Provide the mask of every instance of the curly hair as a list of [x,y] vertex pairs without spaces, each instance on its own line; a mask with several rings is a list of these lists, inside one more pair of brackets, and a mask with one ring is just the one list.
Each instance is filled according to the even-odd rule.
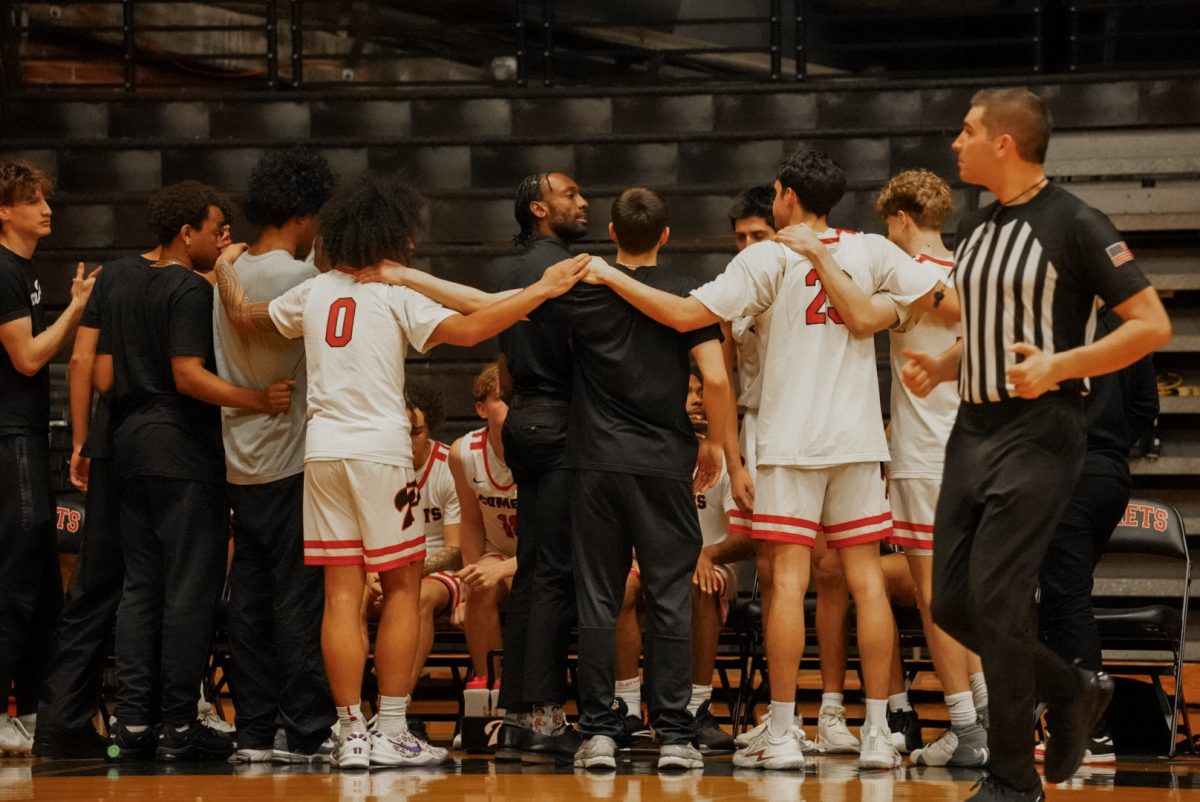
[[45,173],[27,162],[20,160],[0,160],[0,205],[9,206],[33,200],[40,190],[43,197],[48,199],[53,193],[53,182]]
[[890,179],[880,192],[875,201],[875,212],[882,219],[895,215],[901,211],[905,212],[920,229],[940,231],[953,212],[953,198],[950,188],[946,182],[935,174],[925,169],[915,169],[901,172]]
[[534,235],[537,220],[530,208],[530,204],[543,199],[543,185],[548,177],[549,173],[536,173],[523,178],[516,191],[514,202],[514,216],[521,230],[514,236],[514,243],[520,246],[525,244]]
[[493,394],[502,396],[501,389],[499,363],[491,362],[478,375],[474,381],[472,389],[474,401],[480,403],[487,401]]
[[748,188],[735,197],[728,213],[731,225],[735,226],[739,220],[752,217],[760,217],[767,221],[770,225],[774,226],[773,205],[775,194],[774,187],[767,185]]
[[363,176],[338,190],[321,211],[319,219],[319,234],[324,255],[332,266],[356,269],[372,265],[384,259],[390,259],[406,264],[410,262],[413,244],[422,230],[423,199],[415,190],[396,177]]
[[825,217],[843,196],[846,188],[846,176],[841,167],[824,152],[799,149],[792,154],[780,165],[777,178],[784,189],[792,189],[804,210],[819,217]]
[[314,150],[301,148],[290,149],[269,152],[260,159],[250,177],[246,200],[243,206],[248,221],[255,226],[281,226],[295,218],[316,215],[330,198],[337,181],[324,157]]
[[437,430],[445,420],[445,414],[441,394],[428,382],[417,380],[407,380],[405,386],[405,393],[406,410],[419,409],[424,415],[426,426],[431,433]]
[[186,180],[160,189],[152,198],[147,209],[147,222],[159,245],[167,245],[178,236],[184,224],[199,229],[207,218],[210,205],[227,211],[229,205],[214,188],[194,180]]

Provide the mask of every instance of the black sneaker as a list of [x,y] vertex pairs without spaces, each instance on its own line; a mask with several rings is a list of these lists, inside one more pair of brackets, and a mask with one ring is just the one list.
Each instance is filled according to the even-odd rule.
[[209,761],[226,760],[236,750],[236,744],[230,734],[207,727],[197,721],[189,724],[183,731],[179,731],[172,725],[163,725],[159,734],[155,755],[157,761]]
[[495,749],[495,760],[501,762],[509,761],[513,762],[522,760],[522,755],[529,742],[532,732],[529,728],[522,727],[514,723],[505,721],[501,725],[497,734],[497,741]]
[[[1116,755],[1113,740],[1105,727],[1099,727],[1090,737],[1082,762],[1084,764],[1110,764],[1116,762]],[[35,755],[37,746],[35,741]]]
[[968,798],[967,802],[1043,802],[1045,795],[1041,787],[1024,791],[1012,787],[989,774],[979,780],[972,789],[977,793]]
[[141,733],[133,733],[119,721],[114,728],[108,742],[105,755],[108,760],[116,762],[132,762],[150,760],[154,758],[157,741],[157,732],[155,727],[150,727]]
[[653,747],[651,730],[641,716],[633,714],[624,700],[618,697],[614,701],[614,710],[621,719],[622,735],[616,739],[619,747],[622,751],[646,749]]
[[533,764],[572,763],[576,753],[582,744],[582,737],[573,726],[568,725],[561,732],[549,735],[531,731],[521,758],[523,763]]
[[427,724],[423,720],[407,717],[407,727],[409,732],[420,740],[426,743],[431,743],[429,739]]
[[1050,733],[1045,752],[1044,772],[1047,782],[1058,783],[1066,781],[1078,769],[1091,742],[1091,736],[1110,701],[1114,690],[1113,680],[1104,671],[1091,671],[1075,665],[1072,669],[1078,677],[1079,690],[1071,699],[1049,706],[1047,712],[1047,727]]
[[33,756],[61,759],[103,759],[106,755],[109,742],[89,725],[86,729],[70,733],[62,733],[54,734],[47,732],[43,735],[43,729],[39,728],[35,734],[33,749]]
[[698,709],[695,716],[695,730],[700,752],[705,755],[732,753],[736,750],[734,738],[721,729],[710,711],[710,701],[705,701]]
[[900,753],[908,754],[924,746],[919,719],[915,709],[896,711],[889,711],[887,718],[893,744]]

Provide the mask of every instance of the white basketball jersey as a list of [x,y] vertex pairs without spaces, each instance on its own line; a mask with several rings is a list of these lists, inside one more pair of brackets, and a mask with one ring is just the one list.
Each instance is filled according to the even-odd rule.
[[737,507],[732,497],[731,483],[724,465],[717,482],[707,493],[694,495],[704,547],[719,544],[727,538],[729,530],[729,512]]
[[468,433],[460,441],[460,458],[468,481],[474,489],[484,523],[485,537],[484,551],[501,553],[507,557],[515,557],[517,532],[517,487],[509,469],[496,453],[488,440],[486,427]]
[[404,362],[410,345],[424,353],[428,339],[441,322],[454,313],[411,289],[376,283],[356,284],[353,271],[333,270],[303,282],[271,302],[268,310],[279,332],[289,339],[304,337],[308,376],[308,414],[305,460],[356,459],[412,468],[410,429],[404,401]]
[[435,554],[444,547],[444,526],[460,524],[460,508],[455,485],[448,463],[449,447],[443,443],[434,441],[418,482],[420,512],[424,523],[427,555]]
[[[942,382],[925,399],[914,396],[901,379],[901,371],[907,358],[902,355],[903,350],[915,350],[936,355],[953,346],[959,335],[959,325],[946,323],[931,315],[919,313],[891,333],[891,401],[890,444],[891,456],[890,475],[894,478],[941,478],[946,444],[957,415],[960,399],[956,382]],[[921,254],[915,261],[935,275],[938,280],[952,286],[953,261],[940,260]]]
[[[739,253],[720,276],[691,293],[722,320],[753,315],[763,355],[763,381],[756,442],[757,465],[812,467],[888,460],[879,399],[873,337],[853,337],[829,302],[816,270],[806,258],[772,241],[753,245]],[[867,295],[883,291],[895,303],[903,321],[911,304],[932,289],[938,279],[892,243],[878,235],[830,229],[818,235],[841,267]]]

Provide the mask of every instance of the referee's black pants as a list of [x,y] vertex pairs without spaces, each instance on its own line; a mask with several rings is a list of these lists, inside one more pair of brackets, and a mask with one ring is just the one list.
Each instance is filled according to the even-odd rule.
[[126,571],[116,630],[117,717],[124,726],[153,725],[153,693],[158,679],[161,685],[161,721],[178,728],[196,720],[200,687],[211,648],[215,608],[224,583],[228,538],[228,505],[223,484],[137,475],[123,480],[119,491],[121,535]]
[[323,569],[303,564],[303,502],[304,472],[297,475],[258,485],[226,485],[233,513],[234,554],[230,570],[228,629],[232,656],[231,687],[237,718],[239,748],[271,749],[277,727],[286,730],[291,748],[307,753],[317,750],[337,718],[322,659],[320,635],[324,601]]
[[35,713],[51,655],[54,629],[62,604],[62,587],[55,528],[55,499],[51,483],[48,434],[44,432],[0,436],[0,531],[0,698],[6,699],[11,685],[15,696],[19,715]]
[[113,463],[110,459],[92,458],[90,463],[82,542],[57,631],[54,658],[44,684],[43,694],[38,710],[37,741],[48,741],[54,738],[74,736],[91,728],[90,721],[98,710],[103,664],[113,629],[124,580],[124,565],[120,537],[118,497]]
[[575,594],[570,534],[571,474],[564,461],[569,405],[565,400],[524,397],[513,399],[502,433],[506,460],[520,489],[517,516],[517,570],[509,596],[504,633],[504,680],[501,685],[501,707],[514,710],[524,705],[561,704],[566,700],[567,659],[571,627],[575,624]]
[[1127,506],[1130,493],[1131,479],[1128,463],[1118,455],[1089,452],[1085,459],[1082,473],[1052,540],[1042,565],[1040,577],[1039,619],[1041,640],[1060,656],[1069,661],[1079,659],[1084,669],[1099,670],[1102,666],[1101,642],[1092,604],[1093,571]]
[[632,552],[636,549],[647,615],[644,656],[650,722],[661,745],[694,741],[694,720],[686,708],[691,696],[691,580],[703,541],[690,482],[596,470],[576,470],[572,498],[572,529],[579,623],[580,729],[585,738],[604,734],[617,740],[623,735],[621,719],[612,707],[615,681],[616,625],[632,560]]
[[1041,787],[1034,767],[1032,738],[1036,700],[1054,704],[1075,695],[1079,686],[1071,666],[1038,640],[1034,602],[1041,563],[1079,476],[1085,449],[1085,420],[1079,396],[1054,393],[1032,401],[1019,399],[983,404],[962,403],[947,445],[943,481],[936,512],[932,611],[936,624],[981,656],[990,697],[989,773],[1020,791]]

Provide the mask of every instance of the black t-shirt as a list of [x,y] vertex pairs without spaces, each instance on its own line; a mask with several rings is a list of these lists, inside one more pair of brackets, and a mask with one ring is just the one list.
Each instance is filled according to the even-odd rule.
[[[81,320],[81,326],[103,330],[103,311],[109,287],[118,286],[124,281],[124,274],[128,271],[146,270],[152,262],[139,255],[129,255],[104,264],[101,272],[97,279]],[[111,459],[114,453],[112,411],[112,394],[98,394],[94,402],[87,437],[82,450],[82,455],[92,459]]]
[[[6,349],[0,347],[0,435],[37,433],[45,436],[48,432],[50,409],[50,393],[49,370],[46,365],[32,377],[20,374]],[[0,245],[0,324],[7,323],[26,317],[31,317],[32,335],[36,336],[45,330],[46,324],[42,303],[42,290],[33,273],[33,263]]]
[[224,481],[225,471],[219,409],[177,392],[171,366],[171,356],[202,356],[209,371],[215,368],[212,336],[213,290],[206,280],[185,267],[175,266],[123,271],[119,281],[112,281],[105,293],[98,353],[112,353],[114,376],[113,398],[115,459],[120,477],[151,476],[218,483]]
[[[572,365],[570,330],[551,321],[530,319],[516,324],[499,335],[499,344],[513,382],[513,396],[539,395],[567,399],[571,393]],[[541,278],[546,268],[571,256],[562,240],[555,237],[543,237],[531,241],[522,254],[514,258],[499,288],[503,290],[529,287]]]
[[[1103,456],[1123,474],[1129,473],[1126,459],[1134,442],[1147,432],[1159,411],[1157,385],[1152,358],[1148,356],[1116,372],[1095,377],[1090,380],[1090,391],[1085,400],[1088,426],[1087,431],[1087,462],[1084,469],[1105,462],[1094,458]],[[1096,340],[1107,335],[1121,324],[1120,318],[1110,310],[1106,310],[1097,317]]]
[[[1020,359],[1008,349],[1017,342],[1027,342],[1047,352],[1059,353],[1086,344],[1089,338],[1088,325],[1098,295],[1108,306],[1117,306],[1149,285],[1122,238],[1106,217],[1057,185],[1048,185],[1027,203],[1005,207],[995,203],[964,216],[958,227],[956,282],[962,306],[964,346],[960,393],[964,400],[975,403],[1010,399],[1005,372]],[[1084,390],[1081,380],[1062,382],[1063,389]]]
[[[611,471],[690,482],[695,466],[698,442],[685,410],[689,376],[689,353],[695,345],[722,337],[716,325],[683,334],[661,325],[636,310],[607,287],[579,284],[566,294],[544,304],[531,315],[531,319],[556,323],[573,332],[575,367],[566,459],[571,468]],[[647,285],[685,298],[698,284],[693,280],[667,275],[658,267],[644,267],[634,270],[623,268],[627,274]]]

